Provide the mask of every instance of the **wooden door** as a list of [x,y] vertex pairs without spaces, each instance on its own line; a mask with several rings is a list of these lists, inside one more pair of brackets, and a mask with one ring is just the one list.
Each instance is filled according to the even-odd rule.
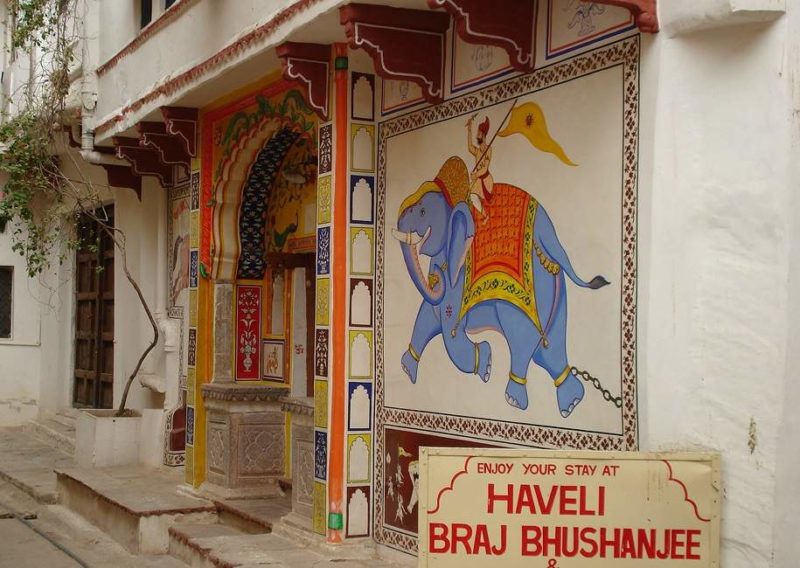
[[[99,228],[98,224],[89,218],[84,218],[79,221],[78,233],[82,244],[76,254],[75,372],[73,404],[77,407],[111,408],[113,403],[114,318],[114,245],[112,239]],[[103,208],[109,219],[109,224],[113,226],[114,220],[113,205]]]

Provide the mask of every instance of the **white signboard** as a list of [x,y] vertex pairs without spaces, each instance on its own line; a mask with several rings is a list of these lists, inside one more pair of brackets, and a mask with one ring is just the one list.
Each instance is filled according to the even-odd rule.
[[419,567],[459,567],[599,568],[689,566],[700,568],[719,566],[720,514],[720,479],[719,456],[712,454],[622,453],[450,448],[422,448],[420,458]]

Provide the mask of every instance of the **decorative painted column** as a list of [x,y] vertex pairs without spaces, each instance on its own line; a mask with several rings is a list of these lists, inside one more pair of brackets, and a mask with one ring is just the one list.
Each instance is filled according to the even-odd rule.
[[[331,256],[331,289],[330,312],[327,316],[330,322],[331,346],[331,365],[329,385],[330,406],[329,427],[329,449],[327,473],[328,479],[328,501],[327,538],[329,542],[335,543],[343,541],[345,484],[345,430],[346,364],[347,255],[348,131],[348,61],[347,46],[336,43],[334,50],[333,120],[331,126],[333,142],[331,146],[333,171],[332,181]],[[317,314],[324,319],[326,314]]]
[[364,56],[352,57],[346,45],[335,45],[334,50],[332,121],[321,126],[318,188],[317,339],[315,353],[315,413],[316,475],[319,495],[326,496],[327,518],[323,517],[319,501],[315,500],[315,530],[319,532],[321,522],[326,520],[327,541],[338,544],[347,539],[370,536],[370,501],[372,478],[372,405],[374,369],[374,211],[374,188],[376,167],[375,78],[370,60]]

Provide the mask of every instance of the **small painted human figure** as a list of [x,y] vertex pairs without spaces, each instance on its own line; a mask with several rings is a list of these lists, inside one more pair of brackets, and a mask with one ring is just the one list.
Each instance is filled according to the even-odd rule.
[[469,152],[475,157],[476,165],[470,175],[470,200],[472,204],[479,213],[484,223],[489,217],[484,211],[484,204],[490,200],[493,187],[493,178],[489,170],[492,154],[492,150],[486,141],[490,124],[488,116],[479,126],[476,139],[477,147],[472,141],[472,125],[475,115],[473,115],[467,122]]

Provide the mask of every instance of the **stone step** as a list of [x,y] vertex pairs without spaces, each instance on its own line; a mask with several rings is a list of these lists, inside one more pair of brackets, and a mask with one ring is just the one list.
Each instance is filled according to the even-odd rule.
[[47,443],[32,435],[23,427],[0,429],[0,479],[5,480],[33,497],[40,503],[54,504],[58,501],[57,480],[54,471],[58,467],[67,468],[76,466],[72,456],[51,444]]
[[[315,566],[338,567],[342,564],[328,564],[324,556],[308,549],[302,545],[271,534],[212,534],[212,530],[202,529],[197,531],[196,536],[190,537],[183,546],[185,556],[177,556],[181,552],[176,551],[175,557],[180,558],[192,568],[226,568],[241,566],[308,567]],[[365,564],[346,564],[362,568]],[[209,531],[206,536],[205,531]]]
[[202,545],[203,539],[222,537],[238,536],[245,534],[235,528],[225,524],[217,523],[193,523],[177,522],[169,528],[169,554],[175,558],[194,568],[199,568],[207,566],[208,555],[211,549]]
[[280,519],[291,511],[291,497],[287,496],[258,499],[253,499],[214,501],[217,510],[220,523],[226,524],[248,534],[258,534],[271,532],[274,526]]
[[64,409],[58,411],[50,416],[51,419],[55,421],[60,423],[65,426],[70,427],[74,430],[75,428],[76,421],[79,411],[76,409]]
[[61,451],[74,455],[75,447],[75,419],[60,415],[53,415],[46,417],[40,417],[39,419],[30,421],[24,427],[27,433],[41,441],[44,442]]
[[141,466],[124,466],[107,468],[76,468],[56,470],[58,492],[61,503],[93,524],[134,554],[168,554],[170,545],[169,527],[178,522],[209,524],[217,522],[217,510],[212,502],[180,494],[176,489],[183,483],[181,470],[152,469]]

